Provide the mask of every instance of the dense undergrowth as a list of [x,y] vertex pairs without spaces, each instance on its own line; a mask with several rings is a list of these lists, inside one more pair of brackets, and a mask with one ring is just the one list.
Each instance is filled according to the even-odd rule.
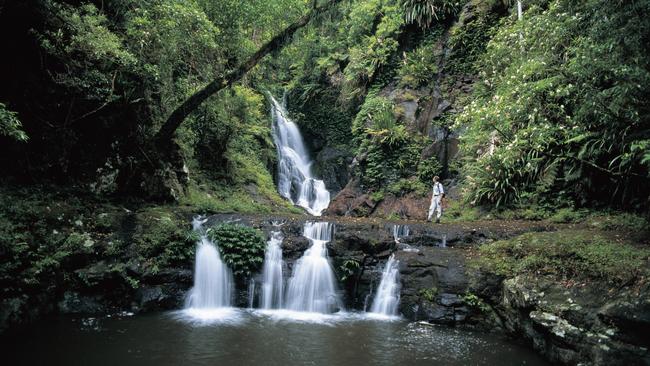
[[[29,308],[41,309],[58,297],[63,289],[74,290],[92,288],[96,286],[107,286],[106,279],[110,279],[110,287],[134,291],[139,287],[139,278],[147,273],[154,274],[171,267],[188,266],[194,255],[196,236],[191,230],[188,219],[192,213],[168,206],[153,206],[136,202],[128,204],[99,200],[91,196],[80,196],[76,190],[51,192],[48,187],[40,189],[8,189],[3,187],[0,192],[0,285],[2,289],[2,326],[6,325],[6,316],[18,317],[11,322],[27,319],[33,313]],[[12,311],[5,311],[13,306],[17,307]],[[16,304],[9,307],[5,301]]]

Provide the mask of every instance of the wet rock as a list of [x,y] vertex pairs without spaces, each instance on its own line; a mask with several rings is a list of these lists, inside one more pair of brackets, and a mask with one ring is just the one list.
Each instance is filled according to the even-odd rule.
[[352,161],[352,156],[346,151],[327,146],[318,153],[315,159],[314,169],[317,176],[321,178],[324,182],[331,195],[335,195],[345,187],[350,178],[350,173],[348,167]]
[[503,327],[512,334],[529,340],[537,351],[553,362],[570,365],[577,364],[610,365],[645,365],[650,364],[647,341],[641,329],[647,329],[647,312],[646,308],[648,293],[646,288],[634,295],[625,289],[613,293],[605,287],[596,285],[566,287],[547,277],[532,277],[520,276],[503,280],[501,284],[501,297],[494,294],[498,277],[482,274],[472,277],[471,290],[493,305]]
[[135,296],[139,311],[149,311],[166,310],[182,308],[185,301],[186,295],[189,287],[180,285],[173,283],[156,286],[148,286],[138,289]]
[[106,299],[100,295],[86,295],[73,291],[66,291],[63,296],[63,297],[58,303],[58,312],[65,314],[88,314],[103,313],[108,311],[107,307],[104,300]]

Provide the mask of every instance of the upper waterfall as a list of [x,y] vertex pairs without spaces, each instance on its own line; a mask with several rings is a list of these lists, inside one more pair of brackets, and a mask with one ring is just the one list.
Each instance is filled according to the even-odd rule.
[[272,131],[273,138],[278,154],[278,189],[280,194],[295,204],[302,207],[311,214],[319,217],[329,204],[330,200],[330,194],[327,190],[323,181],[315,178],[312,173],[311,166],[313,162],[310,158],[299,130],[296,124],[288,118],[285,107],[269,95],[271,101]]

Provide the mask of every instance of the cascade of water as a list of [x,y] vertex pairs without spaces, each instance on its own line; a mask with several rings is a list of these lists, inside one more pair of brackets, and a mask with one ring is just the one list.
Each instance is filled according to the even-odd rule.
[[296,124],[288,118],[285,108],[270,95],[271,102],[272,130],[273,139],[278,153],[278,190],[281,195],[297,205],[302,207],[312,215],[319,216],[329,206],[330,195],[325,186],[324,182],[313,177],[311,170],[312,162],[306,149],[302,137]]
[[410,232],[410,229],[408,225],[396,224],[394,225],[393,226],[393,235],[395,243],[400,243],[400,239],[404,238],[409,236]]
[[254,305],[255,289],[255,280],[251,278],[249,282],[248,291],[248,307],[249,309],[253,309]]
[[419,250],[412,247],[408,244],[404,243],[401,243],[401,239],[408,237],[410,234],[410,229],[408,225],[395,224],[393,227],[393,237],[398,249],[403,251],[412,252],[419,252]]
[[280,231],[272,231],[270,240],[267,242],[267,246],[263,268],[263,279],[260,303],[260,307],[264,309],[277,309],[282,308],[282,300],[284,288],[283,281],[283,264],[281,244],[283,239]]
[[201,237],[197,244],[196,257],[194,280],[194,286],[190,291],[186,303],[186,308],[197,308],[202,309],[226,307],[231,306],[233,290],[233,280],[232,273],[228,267],[224,264],[216,247],[212,241],[208,238],[202,226],[206,220],[198,217],[192,221],[193,228],[200,233]]
[[311,246],[297,262],[294,268],[289,284],[286,301],[288,310],[324,313],[331,313],[342,307],[338,296],[334,274],[327,256],[326,243],[332,239],[334,227],[331,223],[323,222],[306,222],[304,228],[303,235],[311,241]]
[[399,261],[395,260],[394,255],[391,255],[384,268],[379,286],[374,300],[372,305],[371,312],[379,314],[392,316],[396,315],[400,297],[399,268],[398,270]]

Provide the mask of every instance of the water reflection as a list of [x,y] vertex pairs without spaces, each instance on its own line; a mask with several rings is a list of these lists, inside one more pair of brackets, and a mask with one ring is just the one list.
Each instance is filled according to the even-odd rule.
[[372,319],[361,313],[338,313],[317,321],[296,320],[278,311],[272,312],[233,310],[238,320],[234,322],[196,323],[176,312],[143,316],[104,318],[96,322],[99,332],[77,320],[66,318],[57,321],[45,322],[0,336],[0,350],[7,359],[21,361],[4,364],[83,365],[197,365],[342,365],[457,365],[547,365],[539,357],[526,348],[495,336],[406,322],[402,320],[380,321]]

